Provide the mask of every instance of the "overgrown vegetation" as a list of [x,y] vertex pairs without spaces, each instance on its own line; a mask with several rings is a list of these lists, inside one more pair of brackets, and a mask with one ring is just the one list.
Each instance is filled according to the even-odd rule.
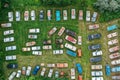
[[76,2],[76,0],[41,0],[41,3],[46,6],[46,5],[53,6],[62,6],[60,7],[67,6],[73,4],[77,3]]
[[101,16],[99,21],[102,22],[110,21],[111,20],[115,19],[120,18],[120,0],[97,0],[93,5],[93,6],[96,10],[100,12],[100,16]]
[[0,51],[0,80],[5,80],[3,67],[3,62],[4,62],[3,58],[4,56],[2,51]]

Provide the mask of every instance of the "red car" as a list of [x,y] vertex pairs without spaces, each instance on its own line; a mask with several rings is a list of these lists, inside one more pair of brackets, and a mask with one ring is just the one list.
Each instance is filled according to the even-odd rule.
[[66,40],[74,44],[76,44],[77,40],[72,37],[67,35],[65,38]]
[[80,75],[78,75],[78,80],[82,80],[82,76]]

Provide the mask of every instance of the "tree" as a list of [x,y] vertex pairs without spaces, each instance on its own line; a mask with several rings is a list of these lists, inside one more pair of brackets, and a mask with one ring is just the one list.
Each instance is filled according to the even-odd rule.
[[116,12],[120,11],[120,0],[96,0],[98,1],[93,4],[94,8],[98,9],[100,12],[104,12],[107,11],[112,12]]
[[44,5],[57,6],[67,6],[72,4],[76,2],[75,0],[41,0],[41,3]]

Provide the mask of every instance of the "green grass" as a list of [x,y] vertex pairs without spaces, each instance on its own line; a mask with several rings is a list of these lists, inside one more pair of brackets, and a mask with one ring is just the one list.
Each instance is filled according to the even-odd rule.
[[[56,8],[39,6],[40,5],[39,0],[32,0],[29,2],[26,0],[25,4],[24,1],[25,0],[18,0],[20,1],[13,0],[12,7],[15,9],[11,10],[4,10],[0,13],[2,16],[2,18],[0,18],[0,22],[2,23],[4,22],[8,22],[7,16],[7,12],[9,11],[13,11],[14,13],[17,9],[18,10],[21,12],[21,20],[20,22],[16,22],[14,18],[14,21],[11,23],[13,24],[12,28],[0,28],[0,41],[2,46],[0,48],[2,48],[3,53],[4,57],[6,55],[16,54],[17,56],[17,60],[15,61],[5,61],[3,66],[4,68],[5,74],[5,78],[7,78],[12,71],[18,71],[16,70],[21,69],[22,66],[26,66],[31,65],[33,68],[35,65],[39,65],[44,62],[45,64],[49,63],[66,62],[69,64],[69,68],[63,69],[56,69],[56,68],[53,70],[65,71],[69,76],[67,76],[68,78],[70,75],[70,68],[75,67],[75,63],[81,63],[81,64],[83,68],[83,80],[90,80],[91,78],[90,71],[91,71],[90,67],[91,63],[89,62],[89,58],[92,57],[91,51],[88,50],[88,45],[99,43],[102,44],[103,56],[104,59],[108,60],[108,63],[110,62],[109,58],[108,57],[108,51],[106,35],[109,33],[106,30],[107,25],[118,24],[117,22],[103,23],[95,22],[100,24],[100,29],[96,30],[88,30],[88,25],[94,23],[91,23],[83,21],[78,21],[78,19],[74,20],[71,20],[70,17],[70,10],[71,8],[75,8],[77,11],[77,15],[79,9],[83,9],[85,15],[86,8],[82,8],[80,7],[79,3],[75,6],[70,6],[62,8]],[[55,38],[60,38],[64,39],[65,35],[64,33],[63,36],[59,37],[57,35],[59,29],[63,26],[68,29],[70,29],[76,32],[78,36],[79,35],[82,36],[82,40],[83,40],[82,46],[75,45],[77,46],[77,48],[82,48],[82,57],[80,58],[74,58],[69,56],[65,53],[62,55],[54,55],[52,54],[52,50],[43,50],[43,55],[41,56],[34,56],[33,57],[32,52],[22,52],[22,47],[25,47],[25,43],[29,41],[33,41],[27,38],[29,33],[28,32],[30,28],[40,28],[40,34],[38,34],[38,38],[39,39],[35,40],[37,43],[37,45],[43,46],[43,43],[42,43],[44,39],[51,39],[52,41],[53,50],[54,49],[59,49],[55,44]],[[15,37],[15,42],[9,43],[3,43],[3,37],[4,39],[3,32],[4,31],[9,29],[13,29],[15,30],[15,34],[10,36],[13,36]],[[61,16],[61,20],[60,22],[56,22],[55,19],[55,10],[57,10],[57,9],[61,10],[66,9],[68,10],[68,21],[63,21]],[[52,11],[53,18],[52,21],[47,21],[46,15],[44,21],[40,22],[39,19],[38,14],[39,16],[39,10],[42,10],[40,9],[44,9],[45,13],[46,13],[46,10],[51,9]],[[25,10],[30,10],[28,11],[35,10],[36,12],[36,20],[34,21],[30,21],[30,20],[26,22],[23,19],[23,15]],[[95,33],[100,33],[102,34],[102,38],[100,40],[88,41],[87,38],[88,34],[92,34]],[[7,64],[13,62],[18,63],[19,67],[18,69],[12,70],[8,70],[6,67]],[[15,51],[11,51],[7,52],[5,51],[5,47],[11,45],[15,45],[17,46],[17,50]],[[49,37],[48,36],[48,31],[54,27],[57,27],[58,29],[56,33],[53,36]],[[91,8],[91,3],[92,5],[93,1],[87,0],[87,3],[90,7],[87,8],[88,9],[92,11],[94,10]],[[104,60],[101,62],[96,64],[102,64],[104,69],[106,62]],[[106,80],[110,80],[108,76],[107,78],[105,75],[105,71],[103,68],[104,75],[104,79]],[[21,79],[25,80],[28,77],[22,76]],[[39,73],[36,77],[36,80],[40,80],[39,77]],[[46,80],[47,76],[48,75],[46,75],[44,80]],[[66,47],[62,50],[66,51]],[[79,74],[76,74],[76,79],[78,75]],[[64,40],[64,44],[66,42],[68,42]],[[49,69],[47,67],[47,73]],[[20,3],[18,6],[17,3]],[[9,36],[5,36],[8,37],[10,37]],[[37,72],[40,73],[40,72],[41,71]],[[54,79],[53,77],[52,80]],[[79,1],[81,0],[77,0]],[[26,5],[27,3],[27,7]],[[104,44],[103,42],[104,40]],[[15,80],[17,80],[16,78]],[[62,12],[61,13],[62,15]]]

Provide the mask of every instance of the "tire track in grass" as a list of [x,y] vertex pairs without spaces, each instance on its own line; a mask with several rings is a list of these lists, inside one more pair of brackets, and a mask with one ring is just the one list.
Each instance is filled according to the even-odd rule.
[[[81,63],[83,67],[84,65],[83,69],[84,74],[83,72],[84,80],[89,80],[88,75],[89,77],[88,73],[89,75],[89,52],[87,48],[88,44],[87,43],[87,32],[86,23],[82,21],[79,21],[79,30],[80,32],[79,33],[82,37],[82,46],[81,47],[83,55],[81,59],[82,62]],[[85,68],[85,66],[86,66],[86,67]]]

